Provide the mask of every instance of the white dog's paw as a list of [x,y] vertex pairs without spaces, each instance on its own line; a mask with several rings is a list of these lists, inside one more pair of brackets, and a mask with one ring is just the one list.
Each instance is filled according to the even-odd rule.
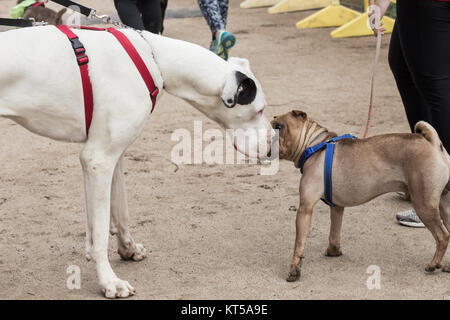
[[118,230],[115,226],[111,224],[110,229],[110,235],[113,236],[117,234],[118,234]]
[[147,254],[146,248],[145,248],[143,244],[137,243],[135,246],[135,252],[132,258],[135,261],[140,261],[146,258]]
[[133,247],[129,249],[121,247],[119,247],[118,252],[121,257],[123,260],[127,260],[140,261],[146,258],[147,253],[145,248],[142,244],[136,243]]
[[129,281],[122,280],[117,278],[108,282],[108,283],[102,286],[102,292],[104,293],[105,297],[110,299],[119,298],[125,298],[134,295],[136,292],[134,288],[127,282]]

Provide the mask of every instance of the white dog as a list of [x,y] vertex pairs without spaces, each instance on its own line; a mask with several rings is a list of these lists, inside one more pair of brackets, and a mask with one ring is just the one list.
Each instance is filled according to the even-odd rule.
[[[126,281],[119,279],[111,268],[107,254],[109,231],[118,236],[118,252],[122,258],[138,261],[146,257],[146,249],[132,239],[128,226],[129,219],[122,164],[124,151],[133,142],[143,129],[152,107],[150,96],[144,82],[130,58],[115,38],[106,32],[82,30],[74,30],[86,48],[89,59],[89,70],[94,96],[94,110],[92,122],[88,136],[86,134],[83,93],[79,69],[70,43],[66,36],[53,26],[15,30],[1,33],[0,68],[0,116],[12,119],[34,133],[54,139],[85,144],[80,156],[84,175],[87,213],[86,244],[86,256],[96,262],[99,285],[107,298],[126,297],[135,293],[134,288]],[[260,85],[250,70],[247,60],[234,58],[227,62],[205,49],[193,44],[144,32],[140,34],[131,30],[122,30],[138,51],[151,73],[158,88],[185,100],[225,128],[262,129],[270,131],[270,125],[262,114],[265,104],[265,98]],[[237,150],[248,150],[247,154],[259,155],[257,137],[251,136],[248,148],[236,145]],[[267,139],[266,152],[270,147],[270,139]]]

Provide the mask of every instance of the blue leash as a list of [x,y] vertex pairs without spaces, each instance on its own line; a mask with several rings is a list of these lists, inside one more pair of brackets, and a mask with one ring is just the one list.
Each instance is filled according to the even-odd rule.
[[332,201],[332,169],[333,159],[335,147],[335,143],[340,140],[347,139],[356,139],[356,137],[350,134],[346,134],[341,136],[335,137],[311,147],[307,148],[302,155],[299,161],[299,165],[301,173],[303,173],[303,167],[307,160],[309,158],[315,153],[325,148],[326,148],[325,160],[324,171],[324,178],[325,190],[324,194],[326,199],[320,199],[332,208],[336,205]]

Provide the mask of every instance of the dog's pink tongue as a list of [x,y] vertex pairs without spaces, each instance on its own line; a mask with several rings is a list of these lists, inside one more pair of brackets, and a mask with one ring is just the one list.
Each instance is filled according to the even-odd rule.
[[234,146],[234,148],[239,152],[243,154],[247,157],[249,157],[249,156],[246,152],[241,150],[237,145],[235,141]]

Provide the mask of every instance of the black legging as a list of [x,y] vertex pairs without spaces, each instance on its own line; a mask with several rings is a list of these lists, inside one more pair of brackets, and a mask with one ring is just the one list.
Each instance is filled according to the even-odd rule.
[[168,1],[152,0],[114,0],[114,3],[120,18],[123,23],[133,28],[141,30],[147,30],[153,33],[162,33],[163,29],[162,23],[163,17],[163,2],[166,6]]
[[389,64],[395,78],[403,103],[411,130],[418,121],[424,120],[430,123],[437,131],[446,149],[450,152],[450,2],[430,0],[397,0],[397,17],[390,43],[389,54]]

